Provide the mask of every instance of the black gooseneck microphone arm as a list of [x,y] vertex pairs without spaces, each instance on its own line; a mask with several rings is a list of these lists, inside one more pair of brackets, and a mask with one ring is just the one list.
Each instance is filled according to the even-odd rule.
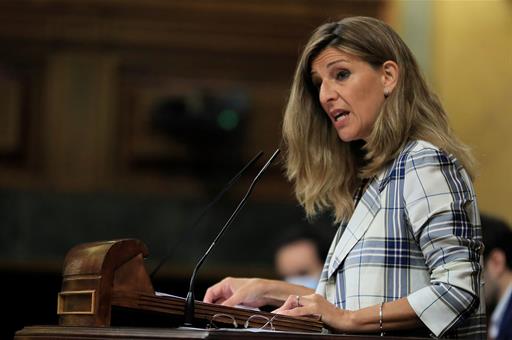
[[189,289],[186,298],[184,316],[184,326],[193,326],[193,323],[195,311],[195,305],[194,288],[196,275],[198,270],[217,242],[234,220],[240,210],[245,204],[255,185],[261,176],[280,152],[277,148],[276,150],[254,178],[248,190],[230,217],[217,235],[212,243],[205,253],[200,259],[195,267],[190,280]]
[[263,151],[259,151],[257,155],[250,160],[227,184],[207,206],[205,207],[194,221],[189,229],[185,229],[181,236],[177,238],[173,246],[174,247],[169,248],[168,254],[164,257],[151,273],[149,278],[153,279],[156,274],[159,270],[164,264],[172,255],[178,244],[182,242],[185,237],[191,234],[209,209],[222,197],[225,192],[231,188],[231,187],[250,166],[254,163],[263,155]]

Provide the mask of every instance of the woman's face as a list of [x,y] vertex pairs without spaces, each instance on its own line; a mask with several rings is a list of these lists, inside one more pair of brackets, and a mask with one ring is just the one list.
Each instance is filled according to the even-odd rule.
[[346,142],[362,139],[366,140],[371,132],[381,107],[385,99],[384,95],[385,83],[385,74],[383,66],[376,69],[358,57],[331,47],[324,50],[313,60],[311,67],[311,74],[313,83],[319,90],[319,100],[323,109],[330,119],[340,139]]

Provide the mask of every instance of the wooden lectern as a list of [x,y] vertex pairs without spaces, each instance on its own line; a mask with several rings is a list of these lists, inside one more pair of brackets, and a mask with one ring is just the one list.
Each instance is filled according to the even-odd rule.
[[[66,256],[64,261],[62,289],[58,294],[57,312],[60,330],[73,329],[74,334],[82,329],[101,333],[111,326],[113,312],[131,311],[134,318],[147,312],[151,315],[168,315],[168,324],[159,325],[163,327],[177,327],[182,323],[185,305],[185,301],[182,297],[156,295],[144,264],[144,258],[148,256],[148,249],[141,241],[133,239],[125,239],[81,244],[71,249]],[[322,332],[322,322],[311,318],[295,318],[263,312],[210,304],[196,301],[194,321],[201,328],[213,320],[218,325],[229,328],[234,319],[237,325],[244,325],[248,319],[250,326],[256,328],[270,326],[268,320],[272,319],[271,324],[275,330],[317,333]],[[28,327],[16,333],[16,339],[27,339],[32,337],[25,337],[27,331],[35,331],[34,327]],[[47,326],[46,331],[55,327]],[[61,334],[55,337],[62,338]],[[76,334],[70,337],[76,338]]]
[[[57,312],[59,316],[59,324],[63,326],[85,326],[110,327],[113,307],[135,311],[166,314],[170,314],[168,327],[179,325],[183,317],[185,304],[183,298],[170,296],[162,296],[156,295],[144,265],[144,259],[148,254],[147,248],[141,241],[132,239],[120,240],[90,243],[77,246],[69,251],[64,262],[62,290],[58,295]],[[246,320],[252,316],[251,323],[254,327],[263,326],[274,314],[204,303],[197,301],[194,316],[195,325],[204,325],[216,315],[225,314],[230,316],[217,316],[214,321],[218,323],[230,323],[234,317],[237,324],[244,324]],[[316,320],[308,318],[297,318],[278,316],[271,322],[277,330],[290,331],[303,331],[320,333],[322,329],[322,323]]]
[[[185,304],[185,298],[156,295],[144,265],[144,259],[148,254],[147,248],[141,241],[133,239],[124,239],[83,244],[72,248],[67,254],[64,262],[62,290],[58,295],[57,311],[59,318],[59,326],[30,326],[16,332],[15,340],[82,339],[243,339],[249,338],[270,339],[314,339],[320,336],[325,339],[344,338],[361,338],[357,336],[321,334],[324,329],[320,321],[313,318],[284,316],[261,311],[256,311],[210,304],[196,301],[194,324],[199,328],[179,328],[183,320]],[[157,327],[136,327],[124,325],[112,325],[113,313],[130,311],[135,318],[146,313],[165,321]],[[272,328],[272,331],[255,332],[243,328],[243,324],[248,324],[251,330]],[[223,329],[206,329],[205,326],[213,321]],[[231,329],[235,324],[242,326],[242,329]]]

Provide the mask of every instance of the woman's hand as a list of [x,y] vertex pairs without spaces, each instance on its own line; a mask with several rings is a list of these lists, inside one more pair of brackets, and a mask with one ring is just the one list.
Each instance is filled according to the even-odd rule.
[[236,278],[228,277],[207,289],[203,301],[209,303],[221,304],[227,306],[244,305],[252,307],[260,307],[266,305],[272,305],[277,306],[281,305],[286,298],[291,294],[301,294],[299,295],[311,294],[313,290],[305,287],[292,284],[281,281],[256,278]]
[[397,330],[425,327],[419,318],[408,302],[406,297],[394,301],[388,302],[383,306],[383,329],[380,329],[380,305],[371,306],[355,311],[351,311],[338,308],[320,295],[316,294],[302,296],[298,295],[291,295],[280,308],[273,311],[275,313],[292,316],[298,316],[315,315],[320,316],[322,322],[335,332],[360,333],[369,332],[378,332],[384,330]]
[[341,309],[332,304],[320,295],[315,294],[301,296],[297,295],[291,295],[280,308],[273,311],[273,313],[292,316],[303,316],[312,315],[319,316],[321,321],[328,326],[338,331],[351,331],[353,324],[353,312]]
[[222,304],[228,306],[233,306],[241,304],[253,307],[259,307],[267,304],[267,302],[263,296],[265,291],[265,280],[254,278],[236,278],[228,277],[207,289],[203,301],[209,303]]

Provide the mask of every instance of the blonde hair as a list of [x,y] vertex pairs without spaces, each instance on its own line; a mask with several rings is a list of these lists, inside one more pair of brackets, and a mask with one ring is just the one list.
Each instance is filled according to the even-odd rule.
[[[437,96],[430,91],[410,50],[392,28],[377,19],[366,17],[350,17],[337,22],[327,23],[317,28],[306,45],[298,62],[283,120],[283,145],[287,178],[294,183],[296,197],[305,210],[308,218],[328,209],[334,213],[336,222],[349,219],[354,209],[353,196],[362,179],[374,176],[393,160],[410,140],[424,140],[455,156],[471,175],[473,162],[469,149],[456,138],[449,126],[447,116]],[[311,63],[317,55],[327,47],[332,47],[359,57],[376,68],[389,60],[396,62],[399,68],[398,81],[392,92],[383,104],[373,129],[366,143],[341,141],[319,102],[318,93],[311,80]]]

